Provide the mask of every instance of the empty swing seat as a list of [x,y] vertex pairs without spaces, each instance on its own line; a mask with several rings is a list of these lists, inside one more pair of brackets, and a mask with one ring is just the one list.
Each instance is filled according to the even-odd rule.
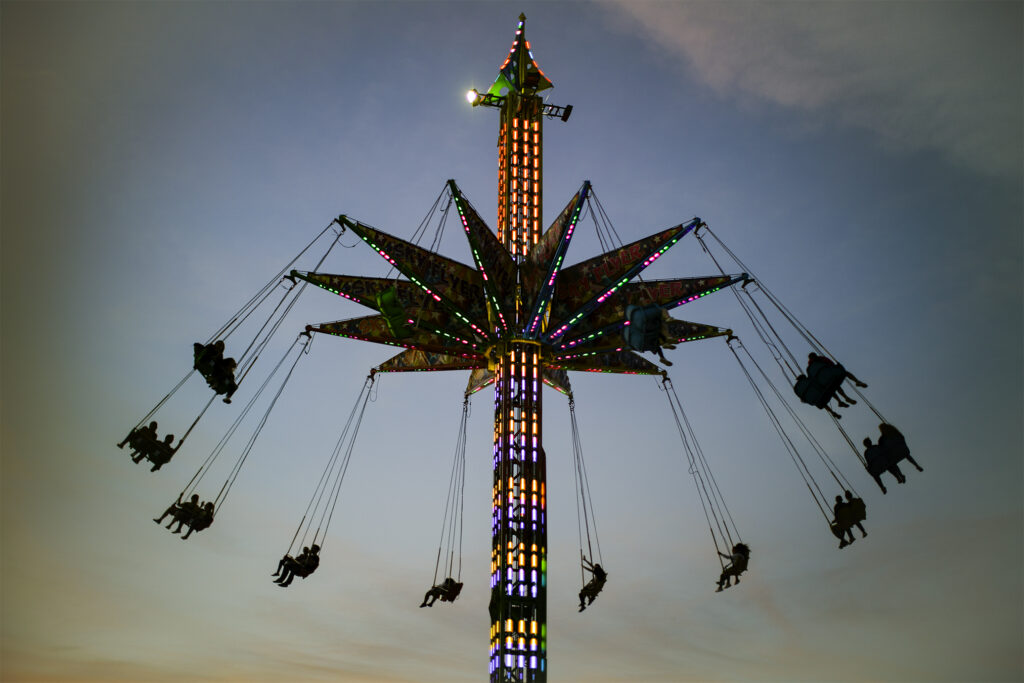
[[661,345],[661,333],[663,321],[662,309],[657,305],[639,306],[630,304],[626,308],[626,319],[628,324],[624,326],[623,336],[627,346],[638,351],[657,351]]

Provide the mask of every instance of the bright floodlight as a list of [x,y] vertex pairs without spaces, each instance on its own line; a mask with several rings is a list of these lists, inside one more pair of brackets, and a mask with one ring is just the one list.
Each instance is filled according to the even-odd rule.
[[472,104],[479,98],[479,92],[475,89],[470,89],[466,94],[466,98],[468,102]]

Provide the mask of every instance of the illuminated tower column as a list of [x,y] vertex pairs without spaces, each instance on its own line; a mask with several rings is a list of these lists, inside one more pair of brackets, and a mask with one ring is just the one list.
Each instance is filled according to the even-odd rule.
[[[503,328],[501,336],[508,340],[498,348],[495,365],[494,470],[490,620],[490,681],[546,681],[546,471],[541,432],[542,403],[540,359],[541,345],[523,334],[530,311],[524,309],[521,295],[517,295],[514,319],[492,320],[492,325]],[[514,44],[489,93],[481,96],[488,105],[500,108],[498,238],[519,265],[540,237],[542,164],[541,151],[544,104],[537,91],[553,86],[535,64],[524,34],[524,18],[521,14]]]
[[533,344],[513,341],[496,365],[494,469],[494,503],[492,517],[492,563],[490,611],[491,629],[490,667],[491,681],[546,681],[546,572],[545,465],[541,442],[541,381],[539,376],[538,347]]

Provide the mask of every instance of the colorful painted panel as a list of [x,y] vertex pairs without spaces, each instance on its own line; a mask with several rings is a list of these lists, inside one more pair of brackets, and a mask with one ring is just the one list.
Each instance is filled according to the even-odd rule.
[[308,272],[292,271],[293,276],[367,307],[377,310],[376,296],[394,286],[399,302],[406,306],[416,303],[425,303],[424,298],[433,301],[420,287],[408,281],[380,278],[353,276]]
[[345,224],[404,275],[481,335],[486,337],[487,319],[485,301],[480,295],[483,288],[482,277],[475,269],[422,248],[369,226],[346,219]]
[[549,367],[570,371],[598,372],[624,374],[662,374],[663,370],[653,363],[629,351],[598,353],[592,355],[582,354],[578,357],[568,358],[564,360],[555,359],[549,362]]
[[383,316],[369,316],[360,318],[324,323],[306,327],[310,331],[414,349],[426,350],[463,357],[477,358],[482,357],[471,344],[462,342],[456,339],[427,331],[421,328],[413,330],[412,335],[396,340]]
[[550,341],[556,339],[606,301],[630,280],[664,253],[698,223],[694,220],[674,227],[571,267],[563,271],[559,279],[553,304],[551,330],[545,338]]
[[618,337],[625,320],[625,307],[632,304],[642,306],[654,303],[668,309],[696,300],[743,280],[742,276],[715,276],[709,277],[627,283],[610,298],[608,302],[584,318],[567,333],[552,344],[559,351],[591,343],[600,338]]
[[495,377],[493,373],[486,367],[476,369],[472,370],[466,389],[466,395],[474,394],[484,388],[494,383]]
[[730,334],[731,330],[714,326],[678,320],[673,319],[668,322],[666,331],[669,337],[673,340],[672,343],[677,344]]
[[462,358],[446,354],[426,352],[418,349],[409,349],[389,359],[375,369],[379,372],[445,371],[456,370],[471,370],[479,368],[484,361],[478,359]]
[[[623,310],[628,303],[642,306],[654,303],[664,308],[672,308],[695,300],[743,280],[743,276],[735,275],[713,276],[649,281],[628,283],[616,293],[616,301],[620,302],[617,307]],[[601,316],[601,310],[596,315]]]
[[474,258],[482,277],[486,295],[502,314],[510,319],[514,314],[517,267],[508,252],[472,206],[464,197],[454,181],[449,182],[462,225],[467,235]]
[[[568,203],[556,219],[540,238],[538,242],[532,249],[527,258],[527,263],[539,270],[546,268],[552,263],[561,244],[570,240],[572,235],[565,235],[570,219],[576,211],[577,203],[581,203],[581,193],[577,192]],[[584,186],[589,189],[589,182]]]
[[556,281],[562,265],[564,257],[580,216],[590,188],[589,182],[585,182],[583,187],[563,210],[556,221],[544,234],[528,255],[525,266],[528,275],[524,279],[524,299],[531,311],[525,331],[528,336],[534,337],[541,332],[541,321],[552,298]]
[[572,391],[568,373],[563,369],[545,368],[542,372],[542,379],[545,384],[564,394],[571,395]]

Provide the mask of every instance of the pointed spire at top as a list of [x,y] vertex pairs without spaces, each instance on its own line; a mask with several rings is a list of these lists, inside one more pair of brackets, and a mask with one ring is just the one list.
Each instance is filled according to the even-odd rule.
[[522,94],[532,94],[553,87],[553,83],[546,77],[535,61],[530,50],[530,45],[525,36],[525,14],[520,14],[514,42],[507,58],[501,66],[497,79],[487,92],[491,95],[498,96],[503,96],[512,91]]

